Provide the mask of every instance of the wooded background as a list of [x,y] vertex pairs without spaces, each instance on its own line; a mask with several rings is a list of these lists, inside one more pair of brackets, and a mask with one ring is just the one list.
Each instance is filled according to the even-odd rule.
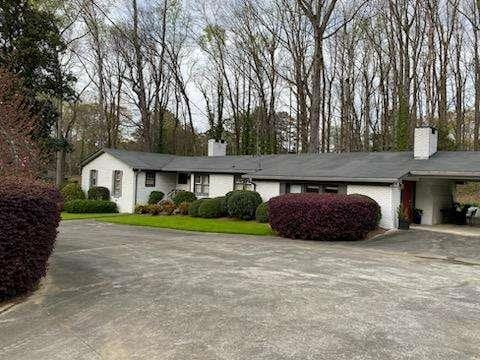
[[[441,150],[480,150],[480,0],[227,0],[223,1],[137,0],[110,1],[106,0],[1,0],[0,5],[0,65],[22,80],[34,101],[32,107],[44,120],[44,146],[56,155],[50,157],[51,168],[57,168],[57,182],[79,171],[79,160],[100,147],[109,147],[187,155],[205,154],[207,138],[226,139],[229,154],[254,154],[348,151],[398,151],[411,149],[414,126],[433,125],[439,129]],[[42,64],[36,64],[20,50],[32,36],[29,46],[36,48]],[[43,54],[42,39],[51,45],[49,56]]]

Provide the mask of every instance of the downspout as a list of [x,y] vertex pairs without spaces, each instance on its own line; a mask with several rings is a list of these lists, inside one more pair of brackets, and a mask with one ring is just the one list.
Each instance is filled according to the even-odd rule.
[[138,180],[138,176],[140,172],[138,169],[133,169],[135,174],[135,182],[134,199],[134,209],[137,204]]

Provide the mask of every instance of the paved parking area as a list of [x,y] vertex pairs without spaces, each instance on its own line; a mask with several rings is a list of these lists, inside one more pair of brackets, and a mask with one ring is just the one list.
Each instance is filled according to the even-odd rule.
[[[49,273],[38,291],[18,304],[0,307],[0,359],[63,359],[396,359],[480,359],[480,267],[478,259],[480,239],[470,238],[469,251],[463,251],[464,241],[456,237],[440,238],[433,233],[415,231],[354,243],[321,243],[265,237],[201,234],[103,224],[92,221],[72,221],[62,224],[56,251],[52,259]],[[444,261],[445,255],[462,257],[462,261]]]

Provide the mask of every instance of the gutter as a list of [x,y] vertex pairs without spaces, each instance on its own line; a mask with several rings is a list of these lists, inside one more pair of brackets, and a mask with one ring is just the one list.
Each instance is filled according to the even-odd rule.
[[138,186],[138,176],[140,172],[140,170],[134,168],[133,170],[135,174],[135,178],[134,195],[134,208],[137,204],[137,200]]
[[269,180],[302,181],[308,181],[331,182],[358,183],[394,183],[399,181],[399,178],[371,178],[367,177],[363,178],[359,177],[354,178],[338,177],[318,177],[312,176],[308,177],[304,176],[296,176],[274,175],[263,175],[247,174],[242,176],[244,178],[248,178],[258,180]]

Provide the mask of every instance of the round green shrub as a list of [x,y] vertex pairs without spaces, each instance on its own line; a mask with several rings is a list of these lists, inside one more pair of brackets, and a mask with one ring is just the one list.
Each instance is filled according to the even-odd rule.
[[198,208],[198,213],[199,217],[206,218],[218,218],[223,216],[222,207],[222,199],[218,198],[214,198],[212,199],[206,199],[200,203],[199,210]]
[[73,201],[66,202],[64,206],[64,211],[68,213],[116,213],[118,212],[116,203],[114,202],[102,200],[71,200]]
[[188,216],[189,215],[193,217],[199,217],[199,208],[203,201],[207,200],[205,199],[199,199],[194,201],[189,204],[188,212]]
[[260,222],[261,223],[266,223],[269,221],[268,216],[268,205],[265,201],[265,203],[262,203],[257,207],[255,215],[256,221]]
[[61,193],[65,202],[73,200],[81,199],[85,199],[85,194],[78,183],[68,183],[61,189]]
[[227,206],[228,214],[232,217],[239,218],[245,220],[250,220],[254,219],[257,208],[262,202],[261,196],[257,192],[253,191],[245,190],[239,190],[233,192],[227,199]]
[[88,191],[88,199],[91,200],[100,200],[109,201],[110,199],[110,192],[108,188],[99,186],[93,186],[95,187],[91,187]]
[[181,191],[177,192],[172,199],[173,203],[177,206],[184,202],[190,203],[196,200],[197,200],[195,194],[189,191]]
[[164,197],[164,193],[160,191],[152,191],[149,196],[148,203],[148,204],[152,205],[153,204],[157,204],[161,201],[162,201]]
[[226,196],[222,196],[224,197],[218,197],[214,199],[217,199],[219,202],[221,213],[221,217],[225,217],[228,216],[228,213],[226,200]]

